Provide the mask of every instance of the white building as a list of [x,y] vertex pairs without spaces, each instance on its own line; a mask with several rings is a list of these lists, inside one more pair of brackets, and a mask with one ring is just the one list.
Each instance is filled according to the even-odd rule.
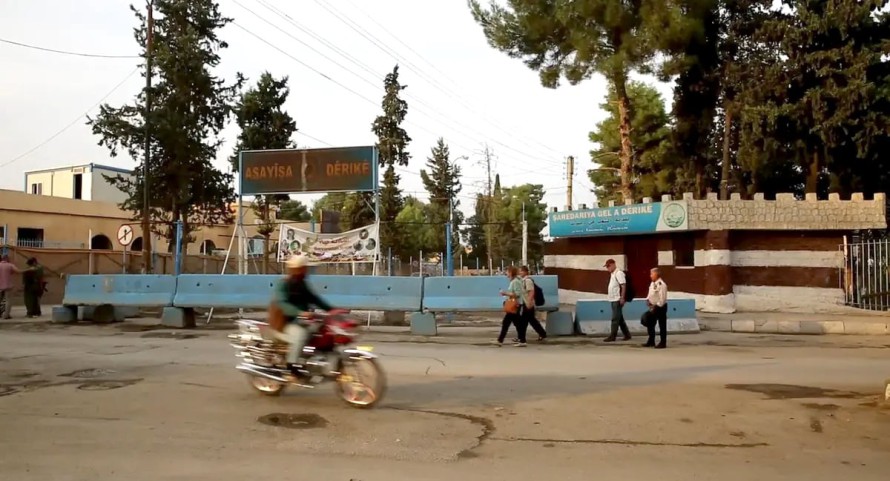
[[126,198],[126,194],[106,180],[102,174],[113,177],[119,175],[129,179],[133,179],[133,173],[129,170],[89,163],[89,164],[26,172],[25,176],[25,192],[35,195],[40,195],[115,203],[122,203]]

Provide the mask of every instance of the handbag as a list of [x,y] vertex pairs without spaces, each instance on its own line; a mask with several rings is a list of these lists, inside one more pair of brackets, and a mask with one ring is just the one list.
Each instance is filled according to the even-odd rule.
[[519,311],[519,303],[517,299],[512,298],[508,298],[504,301],[503,308],[504,312],[508,314],[517,314]]
[[647,310],[641,317],[640,321],[643,326],[648,328],[655,325],[656,317],[654,312]]

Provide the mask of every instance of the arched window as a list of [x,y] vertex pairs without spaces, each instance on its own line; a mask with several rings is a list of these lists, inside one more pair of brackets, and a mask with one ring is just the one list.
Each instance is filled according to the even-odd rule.
[[113,250],[113,246],[109,238],[104,235],[100,234],[92,237],[91,242],[90,249],[95,250]]

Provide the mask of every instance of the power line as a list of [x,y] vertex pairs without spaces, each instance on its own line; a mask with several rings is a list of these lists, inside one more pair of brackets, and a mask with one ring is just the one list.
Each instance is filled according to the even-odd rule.
[[[368,40],[384,52],[398,60],[404,62],[408,68],[413,70],[436,88],[457,101],[465,108],[499,130],[529,147],[534,148],[523,139],[514,137],[512,133],[502,127],[496,122],[491,121],[484,115],[465,102],[462,96],[444,86],[431,76],[402,56],[394,49],[388,46],[381,40],[334,6],[328,4],[322,0],[315,0],[317,4],[337,18],[342,22]],[[429,62],[415,50],[394,35],[388,33],[391,36],[439,73],[442,78],[449,77]],[[373,23],[385,31],[388,30],[368,14],[351,2],[349,2],[354,8],[362,13]],[[559,151],[540,142],[536,142],[543,148],[560,156]],[[495,140],[493,141],[508,149],[512,148]],[[451,83],[456,85],[454,81],[449,79]]]
[[115,55],[97,54],[78,52],[60,50],[28,44],[0,38],[0,42],[26,48],[59,54],[83,57],[113,59],[135,59],[141,57],[134,55]]
[[4,167],[13,163],[23,158],[46,145],[80,121],[90,113],[94,109],[102,103],[132,77],[135,73],[139,71],[141,67],[138,67],[133,70],[122,80],[117,84],[100,99],[88,109],[60,130],[39,144],[16,157],[0,165],[0,167]]
[[[377,78],[378,74],[365,64],[315,33],[310,29],[301,25],[281,10],[261,0],[261,4],[275,15],[292,24],[298,29],[311,36],[347,60],[375,76],[374,82],[333,59],[313,46],[277,25],[237,0],[233,0],[234,3],[262,21],[344,70],[375,89],[379,87]],[[456,126],[456,122],[437,112],[437,109],[406,91],[406,97],[420,105],[429,109],[431,113],[416,107],[412,110],[448,128],[472,141],[481,142],[480,139]],[[537,161],[552,162],[545,159],[541,159],[526,152],[512,148],[495,140],[495,142],[503,145],[507,148]],[[416,126],[429,132],[429,130],[410,120],[406,120],[407,124]],[[465,146],[452,142],[456,146],[467,148]],[[435,120],[437,116],[441,120]]]

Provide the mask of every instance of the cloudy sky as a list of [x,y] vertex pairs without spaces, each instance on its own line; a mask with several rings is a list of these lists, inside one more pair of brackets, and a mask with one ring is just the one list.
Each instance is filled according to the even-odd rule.
[[[383,77],[398,62],[410,107],[406,127],[411,138],[412,163],[401,172],[404,191],[423,197],[419,173],[437,137],[444,137],[455,157],[468,156],[460,162],[465,172],[462,210],[472,209],[472,194],[481,190],[484,178],[480,152],[486,143],[496,155],[496,169],[505,185],[533,182],[545,185],[549,205],[562,207],[566,202],[565,157],[576,156],[574,204],[593,202],[585,172],[590,167],[588,133],[605,114],[598,108],[606,91],[605,81],[597,76],[575,87],[566,85],[554,91],[541,87],[536,73],[489,46],[463,0],[417,1],[395,0],[220,0],[222,12],[236,21],[220,34],[231,46],[223,52],[219,75],[232,79],[237,71],[254,80],[266,69],[277,76],[289,75],[292,92],[287,105],[300,130],[296,140],[303,147],[370,145],[375,140],[369,126],[379,112]],[[142,86],[138,58],[99,58],[59,54],[21,47],[0,41],[0,103],[0,188],[21,190],[25,171],[92,162],[127,168],[134,166],[132,158],[111,158],[84,124],[86,113],[95,113],[100,102],[118,105],[128,102]],[[116,56],[137,55],[140,50],[131,33],[137,21],[129,10],[129,0],[0,0],[0,40],[80,53]],[[223,132],[226,143],[216,165],[225,170],[238,129],[232,125]]]

